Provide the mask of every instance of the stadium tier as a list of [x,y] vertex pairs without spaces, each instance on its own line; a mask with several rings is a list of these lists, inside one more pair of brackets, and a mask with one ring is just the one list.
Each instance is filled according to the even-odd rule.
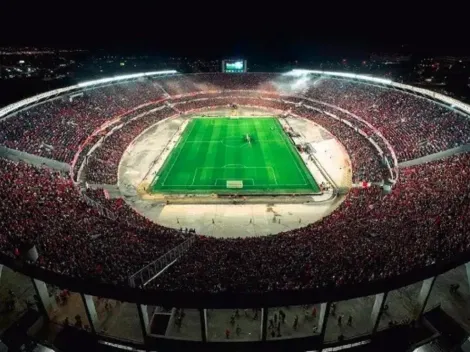
[[[366,78],[305,71],[300,78],[298,74],[253,73],[233,74],[168,74],[88,84],[72,92],[51,94],[49,98],[11,108],[0,118],[0,262],[18,271],[50,279],[61,287],[88,285],[112,295],[171,305],[172,299],[186,300],[189,307],[225,306],[223,298],[229,295],[244,306],[253,308],[296,303],[303,304],[329,296],[343,299],[378,293],[388,284],[387,290],[440,274],[469,260],[470,240],[468,218],[470,214],[470,156],[465,152],[470,139],[470,121],[463,105],[448,104],[431,92],[423,93]],[[246,201],[241,196],[260,194],[276,197],[308,196],[309,200],[331,194],[330,199],[345,199],[331,214],[311,224],[274,235],[245,238],[219,238],[190,230],[169,228],[156,224],[134,210],[126,193],[108,196],[120,184],[121,162],[139,136],[163,122],[185,117],[187,121],[166,136],[161,165],[155,162],[142,179],[142,194],[167,206],[175,198],[164,198],[169,194],[213,197],[230,197],[230,201]],[[347,155],[348,187],[339,187],[325,173],[327,161],[319,162],[311,140],[299,142],[301,132],[286,123],[287,118],[306,121],[319,127],[318,136],[328,132]],[[241,108],[262,110],[266,115],[246,116],[237,112]],[[156,271],[147,268],[162,258],[169,264]],[[49,160],[65,166],[68,172],[51,170]],[[31,260],[24,249],[37,249],[38,260]],[[317,165],[319,173],[315,175],[309,163]],[[225,115],[213,115],[213,111],[225,111]]]

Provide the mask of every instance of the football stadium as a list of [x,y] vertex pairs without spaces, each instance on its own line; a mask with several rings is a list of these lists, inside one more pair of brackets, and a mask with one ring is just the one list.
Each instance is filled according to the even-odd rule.
[[248,72],[246,60],[224,60],[221,72],[185,74],[172,70],[148,72],[92,80],[29,97],[0,109],[0,238],[1,308],[13,316],[15,307],[41,318],[27,332],[60,346],[61,336],[88,344],[90,350],[118,345],[147,350],[172,350],[185,348],[285,350],[295,343],[295,350],[336,350],[377,344],[398,334],[420,336],[419,340],[404,339],[413,348],[436,335],[429,327],[437,314],[445,315],[469,328],[470,277],[469,184],[470,106],[446,95],[384,78],[351,73],[298,69],[285,72]]

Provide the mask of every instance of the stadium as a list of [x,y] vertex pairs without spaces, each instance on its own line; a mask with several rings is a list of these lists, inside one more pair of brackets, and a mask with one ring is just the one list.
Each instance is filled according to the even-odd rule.
[[181,74],[171,70],[126,75],[86,82],[37,95],[0,109],[0,197],[1,217],[0,256],[2,281],[17,282],[36,299],[24,298],[25,303],[35,305],[46,323],[76,325],[101,344],[117,343],[146,348],[171,349],[190,346],[237,349],[264,346],[280,350],[292,343],[309,350],[330,350],[372,343],[382,335],[402,329],[423,329],[419,324],[438,307],[466,326],[470,287],[467,277],[470,243],[468,226],[470,105],[432,91],[376,77],[347,73],[297,69],[283,73],[246,73],[246,62],[224,62],[224,73]]

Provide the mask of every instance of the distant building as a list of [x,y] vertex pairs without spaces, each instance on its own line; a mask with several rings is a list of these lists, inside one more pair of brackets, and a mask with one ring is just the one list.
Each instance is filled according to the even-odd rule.
[[411,55],[393,54],[377,54],[373,53],[375,54],[371,54],[370,59],[371,62],[380,64],[389,65],[401,64],[402,63],[409,62],[411,59]]

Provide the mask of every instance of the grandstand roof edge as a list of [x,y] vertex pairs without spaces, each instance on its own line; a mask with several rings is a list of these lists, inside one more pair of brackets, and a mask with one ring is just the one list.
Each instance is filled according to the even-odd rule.
[[398,88],[420,94],[442,102],[448,105],[452,108],[457,108],[470,116],[470,105],[464,103],[456,99],[452,98],[440,93],[434,92],[430,90],[396,82],[390,79],[386,79],[372,76],[345,72],[338,72],[317,70],[299,69],[294,69],[283,74],[287,75],[300,76],[306,74],[316,74],[332,76],[342,78],[350,78],[369,82],[373,82]]
[[29,105],[36,103],[46,98],[54,97],[58,95],[88,87],[100,85],[105,83],[109,83],[151,76],[175,74],[177,70],[165,70],[161,71],[155,71],[124,75],[110,77],[91,81],[81,82],[74,85],[45,92],[19,101],[8,105],[0,109],[0,119],[7,116],[11,113]]

